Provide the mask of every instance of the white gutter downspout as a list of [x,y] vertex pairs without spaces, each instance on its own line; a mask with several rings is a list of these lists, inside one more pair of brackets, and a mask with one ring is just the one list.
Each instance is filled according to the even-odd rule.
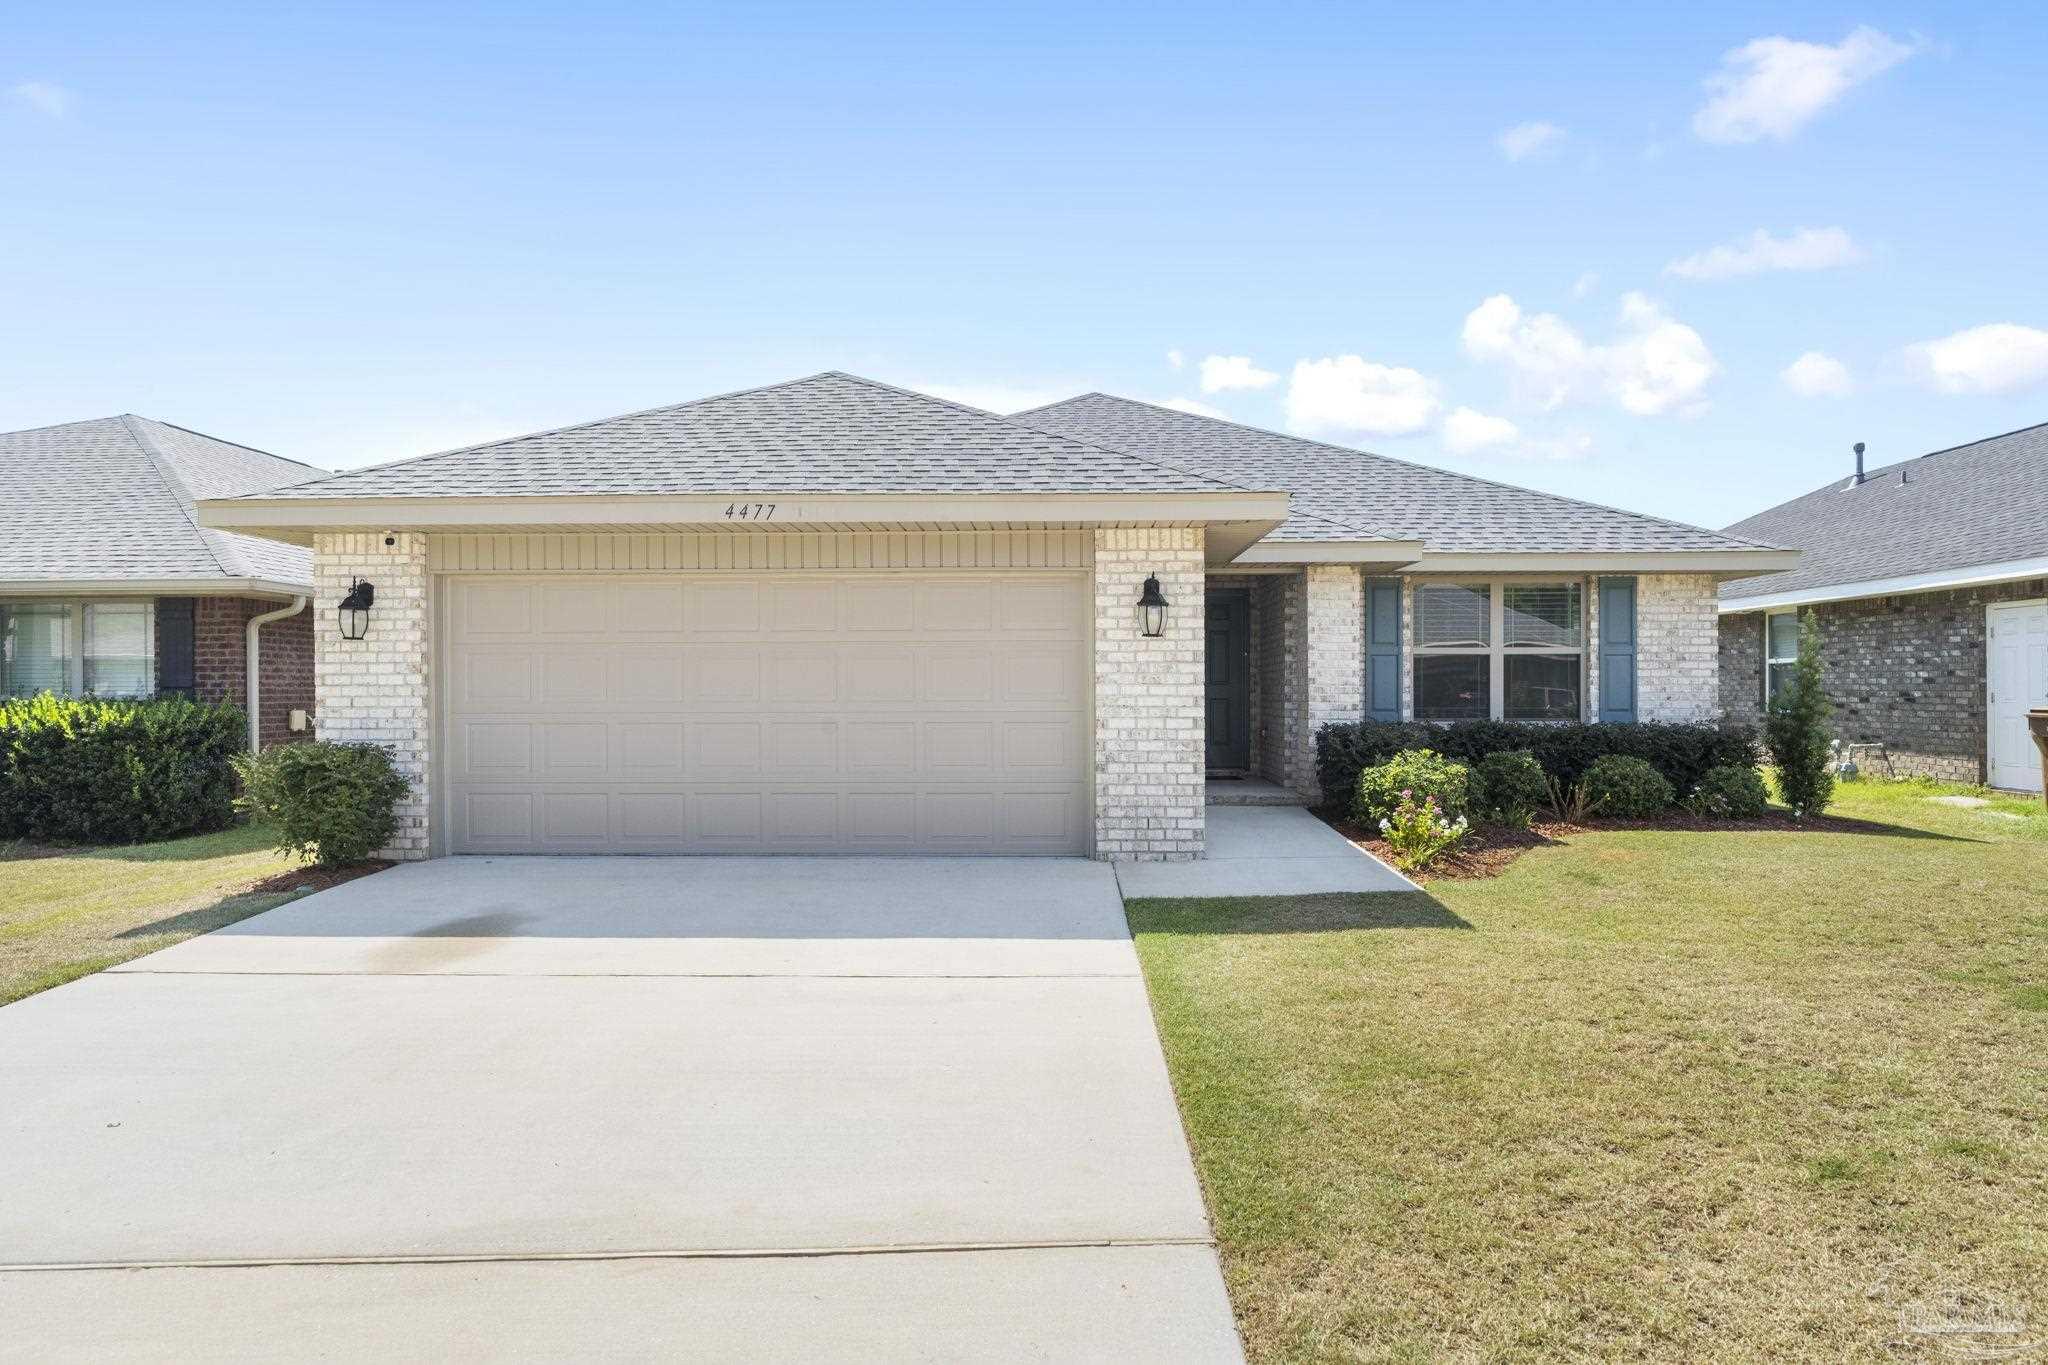
[[308,601],[307,595],[299,595],[287,606],[253,617],[247,622],[245,652],[247,709],[249,733],[249,749],[252,754],[260,751],[260,657],[259,628],[270,622],[294,616],[304,609]]

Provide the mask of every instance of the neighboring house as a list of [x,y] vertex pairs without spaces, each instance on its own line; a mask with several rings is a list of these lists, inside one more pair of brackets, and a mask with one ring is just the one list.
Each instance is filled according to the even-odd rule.
[[248,649],[257,647],[259,711],[251,726],[265,744],[288,738],[290,712],[312,707],[311,555],[302,548],[199,526],[194,499],[231,496],[308,479],[325,471],[157,421],[126,415],[0,434],[0,502],[8,522],[0,534],[0,695],[25,696],[47,689],[61,694],[115,697],[178,694],[248,706]]
[[2042,771],[2024,722],[2027,708],[2048,706],[2048,425],[2040,425],[1863,473],[1860,445],[1856,473],[1727,528],[1729,534],[1799,545],[1805,556],[1793,571],[1729,583],[1721,589],[1721,676],[1724,708],[1736,718],[1754,720],[1797,656],[1800,613],[1809,613],[1817,624],[1838,736],[1865,770],[2040,791]]
[[[843,374],[829,374],[202,503],[204,525],[310,547],[323,621],[360,578],[374,593],[363,638],[317,630],[317,726],[324,737],[387,744],[416,784],[393,854],[614,851],[1024,853],[1153,859],[1198,857],[1204,849],[1206,772],[1261,774],[1313,799],[1315,729],[1361,716],[1706,721],[1719,714],[1714,592],[1720,579],[1794,565],[1797,555],[1731,536],[1095,394],[1008,418]],[[1153,636],[1140,602],[1150,595],[1168,604]]]

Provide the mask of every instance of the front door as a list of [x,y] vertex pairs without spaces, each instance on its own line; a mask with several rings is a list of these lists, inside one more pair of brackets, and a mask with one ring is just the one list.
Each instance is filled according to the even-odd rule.
[[1997,604],[1988,608],[1989,782],[1994,787],[2038,791],[2043,788],[2040,758],[2029,731],[2026,712],[2033,708],[2048,708],[2048,602]]
[[1211,590],[1206,599],[1206,765],[1209,771],[1246,771],[1250,763],[1250,642],[1249,593],[1243,589]]

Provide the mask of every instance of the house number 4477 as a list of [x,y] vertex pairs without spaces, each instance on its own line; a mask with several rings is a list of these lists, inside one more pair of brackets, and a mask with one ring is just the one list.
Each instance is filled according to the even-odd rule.
[[777,504],[773,503],[747,502],[733,502],[728,504],[724,511],[724,518],[731,520],[773,520]]

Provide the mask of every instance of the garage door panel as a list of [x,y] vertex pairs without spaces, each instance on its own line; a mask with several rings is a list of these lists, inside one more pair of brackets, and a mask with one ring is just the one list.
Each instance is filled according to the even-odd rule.
[[446,827],[453,852],[884,852],[1073,854],[1086,851],[1088,580],[1081,574],[533,575],[446,580]]

